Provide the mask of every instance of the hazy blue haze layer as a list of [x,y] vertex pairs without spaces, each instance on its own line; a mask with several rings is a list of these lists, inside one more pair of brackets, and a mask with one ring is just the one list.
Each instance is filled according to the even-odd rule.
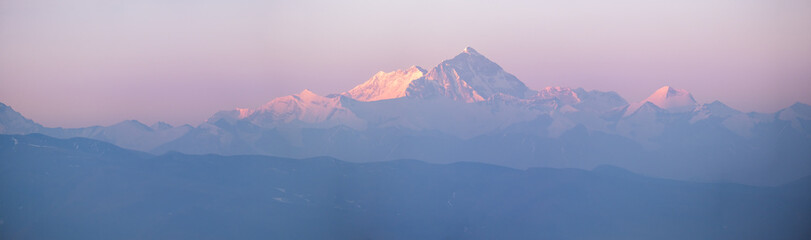
[[79,138],[64,140],[38,135],[0,135],[0,236],[4,239],[120,239],[124,238],[173,239],[216,239],[229,238],[252,239],[441,239],[453,238],[470,239],[737,239],[805,239],[811,233],[807,227],[811,222],[811,179],[807,178],[779,187],[758,187],[718,183],[707,184],[665,180],[640,176],[615,167],[605,166],[592,170],[536,168],[521,170],[474,163],[432,164],[410,160],[369,163],[349,163],[326,157],[301,160],[259,156],[190,155],[171,153],[158,156],[122,149],[107,143]]

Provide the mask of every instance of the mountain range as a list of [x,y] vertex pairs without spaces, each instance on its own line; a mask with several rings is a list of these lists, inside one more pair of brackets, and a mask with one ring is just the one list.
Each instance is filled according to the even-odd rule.
[[696,181],[721,181],[759,185],[778,185],[811,175],[811,105],[797,103],[775,113],[741,112],[720,102],[698,103],[688,91],[667,86],[661,87],[641,102],[629,102],[616,93],[578,88],[550,87],[534,90],[469,46],[456,56],[428,69],[416,66],[403,70],[375,73],[369,80],[347,91],[322,96],[308,90],[274,99],[258,108],[220,111],[198,126],[173,126],[163,123],[148,126],[133,120],[107,126],[68,129],[44,127],[0,103],[0,134],[40,133],[57,138],[83,137],[106,141],[126,148],[158,154],[169,152],[232,155],[255,154],[297,158],[328,156],[354,162],[369,162],[402,159],[416,159],[433,163],[472,161],[519,168],[540,167],[558,167],[591,169],[609,163],[647,176]]
[[811,177],[774,187],[758,187],[724,183],[699,183],[658,179],[639,175],[612,166],[601,166],[593,170],[546,168],[513,169],[494,165],[466,162],[435,164],[412,160],[402,160],[366,163],[350,163],[327,157],[296,159],[251,155],[230,156],[210,155],[190,155],[174,152],[158,155],[124,149],[108,143],[84,138],[58,139],[39,134],[0,136],[0,239],[411,239],[777,239],[808,239],[811,221]]

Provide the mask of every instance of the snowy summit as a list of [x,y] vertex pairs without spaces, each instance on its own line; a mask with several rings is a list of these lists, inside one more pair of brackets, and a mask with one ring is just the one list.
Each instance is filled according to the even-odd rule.
[[671,111],[677,111],[677,112],[693,110],[697,104],[695,100],[691,94],[685,90],[673,88],[669,86],[664,86],[656,91],[645,100],[654,104],[663,109]]

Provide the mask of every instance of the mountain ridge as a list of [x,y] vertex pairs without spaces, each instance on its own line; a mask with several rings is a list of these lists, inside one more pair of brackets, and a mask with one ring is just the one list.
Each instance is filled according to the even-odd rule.
[[[318,156],[332,156],[353,161],[362,162],[410,158],[442,163],[463,159],[519,168],[538,167],[568,167],[589,169],[601,164],[611,164],[653,176],[706,181],[727,181],[765,185],[779,184],[811,173],[811,106],[799,102],[775,113],[744,113],[719,102],[697,103],[689,92],[668,86],[660,88],[643,101],[629,103],[617,93],[566,87],[547,87],[537,90],[529,89],[516,78],[472,48],[466,48],[463,52],[429,70],[414,66],[406,70],[379,73],[353,89],[364,90],[323,96],[305,89],[299,93],[272,99],[258,108],[220,111],[198,126],[158,124],[150,126],[134,121],[105,126],[72,129],[44,128],[8,107],[0,106],[0,133],[40,133],[61,138],[84,137],[105,141],[124,147],[158,154],[171,151],[202,154],[213,153],[225,155],[258,154],[300,158]],[[408,90],[419,94],[409,95]]]
[[0,169],[6,170],[0,180],[0,214],[3,218],[2,239],[90,239],[101,236],[105,238],[184,239],[216,238],[265,239],[332,239],[439,239],[450,238],[473,239],[604,239],[631,239],[643,236],[656,239],[801,239],[808,235],[809,177],[776,187],[757,187],[724,183],[698,183],[645,177],[620,168],[601,166],[593,170],[545,168],[517,169],[479,163],[434,164],[413,160],[403,160],[367,163],[351,163],[328,157],[297,159],[262,156],[191,155],[173,152],[156,156],[122,149],[104,142],[82,138],[58,139],[40,135],[0,135]]

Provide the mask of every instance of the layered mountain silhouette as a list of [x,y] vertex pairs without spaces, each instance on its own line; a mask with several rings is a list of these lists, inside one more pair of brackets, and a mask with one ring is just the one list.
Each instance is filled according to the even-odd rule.
[[165,124],[149,126],[133,121],[126,121],[112,126],[69,129],[43,127],[4,105],[0,109],[0,133],[13,134],[40,133],[56,137],[86,137],[110,142],[126,148],[159,154],[172,151],[191,154],[214,153],[224,155],[257,154],[296,158],[330,156],[353,162],[368,162],[401,159],[415,159],[435,163],[474,161],[519,168],[536,167],[569,167],[589,169],[605,164],[616,165],[645,175],[685,180],[722,181],[762,185],[786,183],[811,174],[811,106],[799,102],[775,113],[743,113],[720,102],[698,103],[687,90],[665,86],[655,91],[644,101],[630,103],[616,93],[578,88],[554,87],[532,90],[514,76],[469,46],[456,56],[428,69],[417,66],[390,72],[379,72],[366,81],[346,92],[322,95],[305,90],[297,94],[276,98],[256,109],[235,109],[218,112],[201,125],[173,127]]
[[412,160],[403,160],[369,163],[350,163],[327,157],[295,159],[250,155],[236,156],[190,155],[173,152],[157,156],[120,148],[112,144],[84,138],[58,139],[39,134],[25,135],[0,135],[0,239],[395,239],[748,239],[806,239],[811,221],[811,177],[776,187],[758,187],[720,183],[697,183],[657,179],[634,174],[616,167],[602,166],[590,171],[573,169],[533,168],[521,170],[476,163],[433,164]]

